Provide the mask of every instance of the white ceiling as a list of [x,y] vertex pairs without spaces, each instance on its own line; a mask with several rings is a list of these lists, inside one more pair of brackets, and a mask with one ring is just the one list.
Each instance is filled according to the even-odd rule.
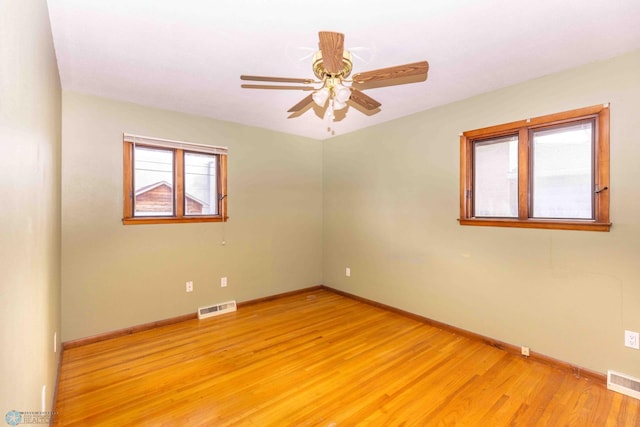
[[240,89],[240,74],[312,78],[311,56],[317,48],[320,29],[345,33],[345,48],[353,53],[354,73],[424,60],[431,64],[427,82],[366,90],[368,94],[382,103],[381,111],[370,117],[349,106],[346,117],[334,125],[335,134],[342,134],[495,89],[640,48],[640,0],[360,0],[329,2],[292,0],[48,0],[62,87],[66,89],[320,139],[330,138],[326,123],[312,109],[297,118],[288,118],[287,110],[310,92]]

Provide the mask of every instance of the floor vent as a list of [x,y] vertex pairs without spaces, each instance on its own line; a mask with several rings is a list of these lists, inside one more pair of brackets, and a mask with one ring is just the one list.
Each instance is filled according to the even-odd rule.
[[237,310],[236,301],[229,301],[227,302],[221,303],[210,306],[202,307],[198,309],[198,318],[201,319],[210,317],[226,313],[233,312]]
[[637,379],[624,374],[609,370],[607,377],[607,385],[608,389],[618,392],[637,399],[640,399],[640,380]]

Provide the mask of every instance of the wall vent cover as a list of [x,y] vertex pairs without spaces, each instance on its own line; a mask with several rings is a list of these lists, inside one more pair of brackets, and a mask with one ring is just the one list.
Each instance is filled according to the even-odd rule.
[[616,372],[617,371],[608,370],[607,379],[607,388],[614,391],[618,392],[637,399],[640,399],[640,380],[639,380],[628,375]]
[[198,310],[198,318],[201,319],[210,317],[226,313],[237,311],[237,308],[235,300],[204,307],[200,307]]

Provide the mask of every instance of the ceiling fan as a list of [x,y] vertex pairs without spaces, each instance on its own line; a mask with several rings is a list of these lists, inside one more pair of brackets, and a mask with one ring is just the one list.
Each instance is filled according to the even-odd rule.
[[349,104],[368,114],[375,114],[382,104],[361,91],[365,89],[426,81],[429,66],[427,61],[418,62],[358,73],[348,80],[352,70],[352,61],[350,52],[344,49],[344,34],[335,32],[319,31],[319,50],[314,55],[312,67],[316,79],[259,76],[253,75],[240,75],[241,80],[274,83],[287,83],[283,85],[253,84],[242,84],[241,88],[254,89],[275,89],[313,91],[313,93],[307,96],[288,110],[293,118],[304,112],[306,108],[314,103],[324,110],[324,116],[331,120],[335,120],[334,112],[345,109]]

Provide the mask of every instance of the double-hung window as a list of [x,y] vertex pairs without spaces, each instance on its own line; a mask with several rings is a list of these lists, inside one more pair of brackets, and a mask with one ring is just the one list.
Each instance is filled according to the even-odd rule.
[[123,224],[145,224],[187,222],[218,222],[227,220],[227,200],[226,196],[227,172],[227,148],[178,141],[124,134],[124,203]]
[[600,105],[472,131],[464,132],[460,139],[461,152],[460,225],[470,225],[608,231],[611,225],[609,215],[609,105]]

